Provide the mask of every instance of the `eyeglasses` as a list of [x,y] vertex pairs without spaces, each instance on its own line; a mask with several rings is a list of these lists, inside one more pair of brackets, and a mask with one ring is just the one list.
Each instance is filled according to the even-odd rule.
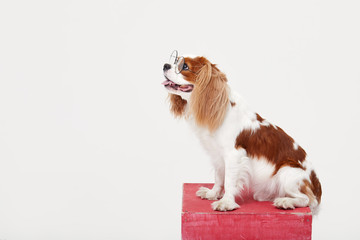
[[174,50],[171,55],[169,61],[170,64],[174,64],[175,66],[175,73],[179,74],[184,70],[189,71],[196,74],[195,72],[191,71],[185,63],[185,60],[183,56],[178,57],[178,51],[176,50]]

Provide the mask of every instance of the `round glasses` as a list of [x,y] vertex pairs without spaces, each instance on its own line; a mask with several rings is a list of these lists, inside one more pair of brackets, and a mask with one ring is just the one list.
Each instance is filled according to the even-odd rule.
[[179,58],[178,55],[178,51],[176,50],[174,50],[171,55],[169,61],[170,64],[174,64],[175,66],[175,73],[179,74],[183,69],[183,68],[185,61],[184,57],[180,56]]

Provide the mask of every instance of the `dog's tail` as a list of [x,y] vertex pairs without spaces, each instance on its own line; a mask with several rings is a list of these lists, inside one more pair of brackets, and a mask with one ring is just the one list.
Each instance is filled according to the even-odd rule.
[[301,192],[308,196],[309,200],[309,206],[315,216],[319,211],[319,205],[321,202],[322,190],[320,182],[314,170],[312,170],[310,176],[310,182],[306,180],[304,180],[304,184],[301,189]]

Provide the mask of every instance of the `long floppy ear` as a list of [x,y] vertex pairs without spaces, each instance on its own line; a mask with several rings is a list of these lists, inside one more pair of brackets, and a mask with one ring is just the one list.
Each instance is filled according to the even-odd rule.
[[181,96],[174,94],[169,94],[170,104],[170,110],[174,115],[176,117],[181,117],[184,115],[185,109],[187,102],[187,101],[181,98]]
[[211,64],[210,62],[206,62],[206,64],[201,68],[199,72],[196,80],[194,89],[191,95],[190,104],[191,111],[198,125],[207,127],[211,132],[217,129],[222,123],[225,117],[229,101],[227,81],[225,74],[220,71],[216,66]]

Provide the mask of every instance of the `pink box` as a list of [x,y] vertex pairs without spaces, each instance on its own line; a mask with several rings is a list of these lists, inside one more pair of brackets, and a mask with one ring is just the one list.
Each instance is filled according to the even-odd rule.
[[271,202],[260,202],[250,199],[242,200],[237,198],[237,203],[242,207],[233,211],[225,212],[213,211],[210,204],[214,201],[207,200],[203,200],[195,194],[200,186],[211,188],[214,184],[185,183],[183,186],[182,226],[182,239],[187,240],[193,240],[202,239],[207,240],[224,239],[229,240],[258,239],[262,240],[271,239],[275,240],[286,239],[311,239],[312,225],[312,214],[310,208],[297,208],[294,210],[280,210],[273,206]]

